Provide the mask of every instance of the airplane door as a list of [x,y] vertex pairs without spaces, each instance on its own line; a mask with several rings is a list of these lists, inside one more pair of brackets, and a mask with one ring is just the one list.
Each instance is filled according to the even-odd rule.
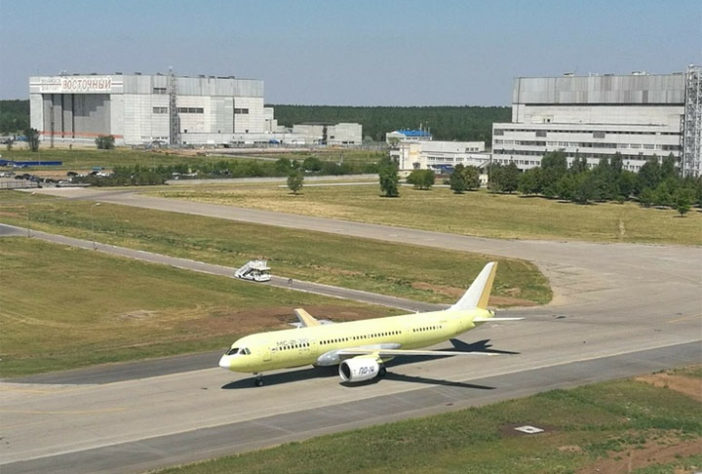
[[263,354],[263,362],[267,362],[271,360],[272,359],[271,350],[270,348],[266,348]]

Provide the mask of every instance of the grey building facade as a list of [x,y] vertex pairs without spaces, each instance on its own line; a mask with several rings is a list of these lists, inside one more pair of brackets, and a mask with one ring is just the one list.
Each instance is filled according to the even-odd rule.
[[678,159],[685,174],[700,175],[699,150],[689,157],[683,153],[685,136],[697,137],[699,143],[700,129],[698,122],[686,120],[686,102],[689,98],[688,75],[683,73],[655,75],[639,72],[628,75],[601,75],[534,78],[518,78],[514,80],[512,99],[512,123],[493,123],[492,161],[503,164],[514,162],[521,170],[540,165],[541,158],[546,152],[560,150],[565,152],[570,162],[577,156],[586,158],[592,167],[602,158],[608,158],[619,152],[622,156],[625,169],[636,171],[654,154],[660,159],[671,154]]

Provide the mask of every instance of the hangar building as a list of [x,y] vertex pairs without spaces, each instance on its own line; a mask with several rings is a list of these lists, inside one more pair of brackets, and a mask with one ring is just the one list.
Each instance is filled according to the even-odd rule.
[[571,162],[575,156],[586,157],[592,167],[601,159],[618,153],[622,155],[625,169],[636,171],[654,154],[660,159],[672,153],[679,160],[684,175],[699,176],[702,172],[700,141],[702,131],[702,104],[699,100],[702,96],[702,68],[691,66],[685,73],[658,75],[636,72],[629,75],[601,75],[579,76],[567,74],[562,77],[518,78],[514,80],[512,99],[512,123],[493,123],[492,160],[501,164],[513,162],[522,170],[538,166],[545,152],[563,150]]
[[272,111],[265,114],[263,104],[263,81],[228,77],[201,76],[197,77],[178,77],[171,75],[116,74],[110,75],[70,75],[29,77],[31,126],[39,130],[43,140],[78,142],[83,141],[91,142],[99,135],[114,135],[118,144],[134,145],[161,141],[172,144],[214,144],[232,142],[237,135],[260,134],[273,124]]

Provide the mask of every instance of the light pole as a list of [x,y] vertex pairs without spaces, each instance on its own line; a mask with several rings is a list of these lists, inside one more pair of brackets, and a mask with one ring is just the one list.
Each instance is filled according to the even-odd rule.
[[94,208],[100,205],[100,203],[98,202],[90,206],[90,210],[91,232],[93,246],[93,249],[96,250],[97,246],[95,238],[95,227],[94,223],[93,212]]

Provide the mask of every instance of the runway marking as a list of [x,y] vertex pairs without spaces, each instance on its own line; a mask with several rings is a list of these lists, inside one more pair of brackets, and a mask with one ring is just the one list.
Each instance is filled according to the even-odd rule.
[[698,318],[702,318],[702,314],[698,314],[696,315],[691,315],[685,316],[671,320],[668,321],[668,323],[672,323],[673,324],[675,323],[684,321]]

